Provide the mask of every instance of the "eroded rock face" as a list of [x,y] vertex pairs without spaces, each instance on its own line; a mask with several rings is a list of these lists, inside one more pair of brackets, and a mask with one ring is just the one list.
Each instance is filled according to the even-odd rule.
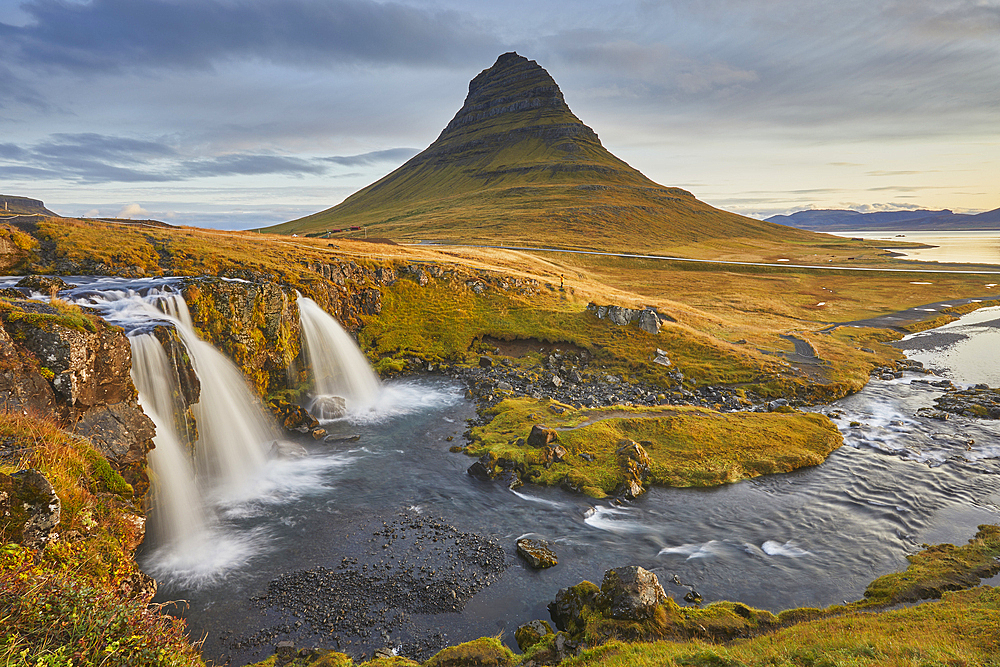
[[53,412],[55,408],[55,395],[50,384],[41,374],[36,365],[31,363],[27,355],[16,347],[13,340],[4,328],[0,326],[0,403],[10,412],[34,412],[45,414]]
[[59,402],[67,407],[65,416],[79,414],[96,405],[136,400],[136,392],[129,376],[131,361],[131,348],[122,330],[100,322],[93,333],[50,322],[40,326],[26,321],[6,322],[7,330],[20,341],[22,345],[36,357],[43,367],[52,372],[51,386]]
[[658,605],[665,601],[667,597],[655,574],[636,565],[607,570],[602,583],[599,604],[607,607],[612,618],[622,620],[641,621],[652,617]]
[[126,481],[133,486],[134,491],[141,495],[148,487],[148,478],[145,471],[146,456],[153,447],[152,439],[155,434],[155,425],[135,402],[122,402],[92,408],[76,423],[76,432],[90,439],[95,448],[118,470]]
[[0,531],[5,541],[16,542],[30,548],[40,548],[49,542],[58,539],[57,529],[61,514],[61,502],[50,483],[38,470],[28,469],[19,471],[11,475],[0,473]]

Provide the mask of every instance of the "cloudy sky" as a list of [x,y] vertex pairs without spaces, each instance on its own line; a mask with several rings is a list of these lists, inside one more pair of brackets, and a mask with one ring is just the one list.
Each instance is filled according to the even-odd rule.
[[396,0],[0,0],[0,193],[36,197],[61,214],[151,217],[183,224],[239,229],[280,222],[326,208],[387,173],[434,140],[462,104],[470,79],[510,49],[535,60],[553,74],[575,114],[597,131],[606,147],[660,184],[683,187],[714,206],[757,217],[807,208],[944,208],[983,212],[1000,206],[1000,0],[504,0]]

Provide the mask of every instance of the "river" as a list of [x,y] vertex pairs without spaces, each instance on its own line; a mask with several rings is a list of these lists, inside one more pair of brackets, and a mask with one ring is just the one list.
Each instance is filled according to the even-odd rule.
[[[473,459],[448,449],[459,442],[474,411],[460,384],[445,375],[388,382],[376,409],[328,423],[330,434],[353,439],[331,444],[301,438],[307,457],[272,460],[246,484],[240,499],[213,498],[214,521],[208,537],[180,552],[148,541],[139,551],[140,564],[161,582],[157,602],[185,600],[167,607],[187,619],[192,637],[203,638],[205,658],[239,665],[268,656],[278,641],[337,648],[358,657],[386,647],[422,657],[445,645],[499,632],[509,645],[518,624],[548,616],[546,606],[560,588],[588,579],[599,583],[606,568],[634,564],[650,569],[678,601],[692,586],[709,602],[728,598],[774,611],[797,606],[822,606],[860,598],[870,579],[901,568],[922,543],[965,542],[981,523],[1000,523],[1000,426],[958,417],[944,423],[915,415],[941,393],[916,373],[889,381],[874,380],[860,393],[819,409],[833,417],[846,442],[820,466],[709,489],[654,488],[630,504],[596,501],[558,489],[524,486],[515,493],[499,483],[482,482],[465,473]],[[946,327],[909,337],[899,344],[938,373],[959,383],[1000,383],[996,360],[999,308],[980,310]],[[533,572],[515,554],[515,540],[525,534],[551,541],[560,561],[554,568]],[[146,288],[164,281],[130,283],[110,280],[81,287],[79,294],[123,295],[129,286]],[[115,320],[116,300],[103,305],[106,315]]]

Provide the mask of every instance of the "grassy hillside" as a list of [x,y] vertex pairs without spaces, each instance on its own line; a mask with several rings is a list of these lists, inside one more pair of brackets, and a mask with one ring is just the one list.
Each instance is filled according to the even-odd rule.
[[609,249],[643,252],[660,251],[713,239],[761,239],[773,242],[795,241],[817,243],[822,236],[747,218],[710,207],[685,190],[658,185],[604,149],[596,133],[572,114],[554,80],[538,64],[515,54],[506,54],[472,81],[466,103],[433,144],[396,170],[332,208],[298,220],[268,228],[268,232],[287,234],[315,234],[357,226],[366,227],[369,235],[409,240],[440,239],[475,243]]

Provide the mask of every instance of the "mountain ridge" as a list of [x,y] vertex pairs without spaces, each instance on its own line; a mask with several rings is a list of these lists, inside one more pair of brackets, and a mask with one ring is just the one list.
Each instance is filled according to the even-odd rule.
[[766,221],[812,231],[826,232],[841,231],[975,231],[1000,229],[1000,208],[977,214],[957,214],[948,209],[936,210],[923,209],[864,213],[848,209],[819,209],[799,211],[793,214],[770,216]]

